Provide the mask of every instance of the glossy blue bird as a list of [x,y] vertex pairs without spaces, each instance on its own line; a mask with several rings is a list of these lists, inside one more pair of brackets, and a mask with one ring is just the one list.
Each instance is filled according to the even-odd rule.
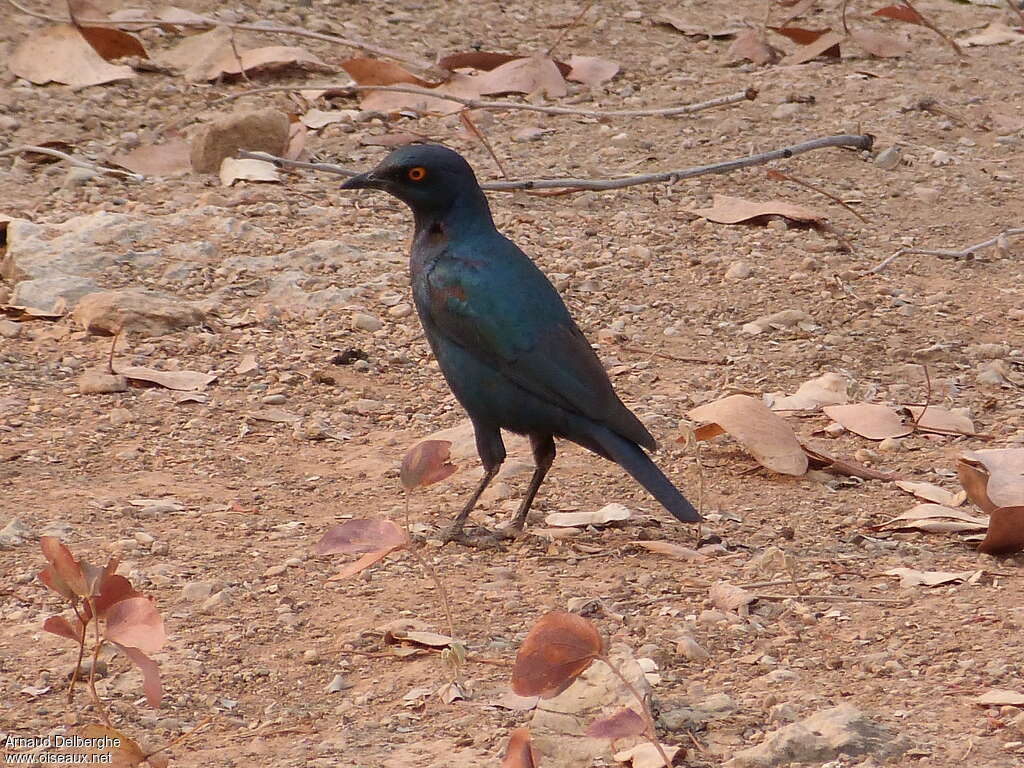
[[536,467],[514,521],[501,534],[511,537],[522,532],[530,506],[556,455],[555,437],[568,439],[621,466],[681,522],[699,522],[702,517],[644,452],[657,448],[654,438],[617,396],[598,357],[570,315],[559,294],[533,261],[495,228],[487,200],[469,164],[458,153],[439,145],[412,145],[395,150],[369,172],[352,177],[341,186],[345,189],[371,188],[388,192],[411,207],[415,225],[410,261],[413,297],[425,334],[448,385],[473,422],[478,452],[486,473],[445,534],[445,540],[471,543],[464,533],[465,521],[506,457],[500,429],[529,436]]

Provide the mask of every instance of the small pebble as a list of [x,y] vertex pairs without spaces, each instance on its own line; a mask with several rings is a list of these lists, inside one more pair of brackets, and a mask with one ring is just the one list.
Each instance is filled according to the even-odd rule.
[[375,316],[363,313],[356,313],[352,320],[352,326],[354,329],[372,332],[379,330],[383,327],[383,322]]
[[268,405],[284,405],[287,401],[287,397],[283,394],[278,393],[269,395],[262,398],[262,403]]

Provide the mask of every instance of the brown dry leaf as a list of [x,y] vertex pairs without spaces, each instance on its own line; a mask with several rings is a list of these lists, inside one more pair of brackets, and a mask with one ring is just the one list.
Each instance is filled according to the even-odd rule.
[[314,108],[307,111],[300,117],[300,121],[307,127],[313,130],[319,130],[328,125],[339,122],[343,122],[351,120],[352,113],[344,111],[324,111]]
[[474,78],[479,93],[483,95],[524,94],[542,93],[551,99],[565,96],[568,91],[564,77],[554,61],[546,57],[538,55],[517,59],[503,64],[484,74]]
[[385,632],[383,640],[385,644],[392,644],[406,642],[423,647],[432,648],[445,648],[457,642],[454,638],[441,634],[427,631],[394,629],[396,630]]
[[780,0],[777,5],[790,8],[788,12],[781,23],[781,26],[788,26],[791,22],[816,6],[818,0]]
[[643,718],[632,709],[627,707],[612,715],[594,720],[587,728],[586,733],[587,737],[609,739],[614,740],[643,734],[647,728]]
[[457,471],[457,466],[450,462],[451,440],[423,440],[412,447],[404,456],[400,469],[400,483],[408,491],[427,486],[442,481]]
[[761,465],[779,473],[799,476],[806,472],[808,464],[807,456],[791,427],[780,417],[765,406],[760,400],[744,395],[733,395],[723,399],[702,405],[690,410],[687,415],[691,420],[718,424],[748,450]]
[[276,166],[272,163],[267,161],[254,159],[242,159],[231,157],[226,157],[222,161],[219,172],[219,176],[222,186],[231,186],[238,181],[273,182],[280,181]]
[[1003,706],[1024,707],[1024,692],[1019,692],[1003,689],[990,689],[975,699],[975,703],[981,706]]
[[314,548],[315,554],[322,555],[345,553],[351,554],[362,553],[374,553],[380,550],[391,551],[408,545],[409,541],[408,536],[404,530],[391,521],[372,519],[352,519],[334,526],[326,532]]
[[115,373],[122,375],[133,381],[157,385],[169,389],[183,391],[201,391],[218,377],[214,375],[185,370],[173,371],[163,371],[141,366],[117,366]]
[[172,48],[156,54],[161,64],[183,72],[186,80],[195,83],[208,79],[207,74],[216,64],[227,56],[234,56],[231,44],[233,33],[230,28],[221,26],[191,37],[185,38]]
[[258,71],[279,70],[297,68],[307,71],[328,73],[335,72],[334,68],[303,48],[292,46],[267,46],[240,52],[237,57],[233,50],[225,53],[208,67],[201,75],[200,80],[212,80],[225,75],[240,75],[243,71],[250,75]]
[[370,58],[355,58],[342,61],[341,66],[352,78],[358,85],[382,85],[405,84],[426,88],[432,88],[436,85],[414,75],[396,63]]
[[82,738],[81,746],[74,744],[65,748],[60,754],[88,756],[88,762],[121,768],[133,768],[146,762],[147,755],[135,741],[119,730],[99,724],[88,724],[71,729],[71,734]]
[[781,57],[780,52],[768,43],[762,30],[750,28],[743,31],[738,34],[726,53],[727,61],[734,62],[748,60],[758,66],[777,63]]
[[358,58],[345,61],[340,66],[360,85],[385,85],[404,84],[434,90],[439,96],[432,96],[376,91],[365,91],[360,94],[360,105],[367,110],[377,110],[389,113],[411,110],[423,113],[452,114],[464,109],[463,104],[443,99],[443,94],[447,93],[468,98],[479,98],[478,78],[459,73],[454,74],[444,83],[432,84],[417,77],[396,64],[369,58]]
[[518,651],[513,668],[511,684],[513,692],[521,696],[538,696],[545,699],[555,696],[564,690],[604,652],[604,646],[601,637],[594,625],[583,617],[565,612],[553,611],[546,614],[533,626]]
[[801,384],[793,395],[785,396],[781,393],[773,393],[766,396],[770,401],[770,406],[773,411],[788,410],[813,410],[825,405],[837,405],[847,403],[849,399],[848,390],[851,382],[847,377],[836,373],[826,372],[815,378]]
[[908,39],[868,29],[852,29],[849,34],[852,41],[870,55],[881,58],[901,57],[913,49]]
[[598,86],[610,80],[620,71],[620,67],[617,63],[607,59],[597,57],[573,55],[569,59],[567,63],[570,69],[565,79],[594,87]]
[[1024,505],[1024,447],[1011,449],[990,449],[975,451],[964,451],[959,458],[957,468],[960,481],[972,502],[982,510],[990,513],[998,507],[1011,507]]
[[[631,748],[613,754],[613,758],[618,762],[629,763],[632,768],[664,768],[665,763],[654,744],[643,742]],[[676,755],[682,747],[660,744],[668,759],[673,762]]]
[[381,560],[382,560],[395,549],[381,549],[376,551],[368,552],[358,559],[345,565],[340,571],[327,579],[327,581],[333,581],[346,579],[362,571]]
[[176,176],[191,172],[191,162],[190,157],[191,147],[188,141],[179,138],[157,145],[144,145],[125,153],[112,156],[110,162],[145,176],[158,177]]
[[545,520],[547,525],[557,527],[581,527],[590,525],[599,526],[614,522],[628,520],[631,516],[631,511],[622,504],[611,503],[595,511],[585,512],[565,512],[548,514]]
[[955,494],[935,484],[926,482],[905,481],[901,480],[894,483],[900,488],[924,500],[948,507],[956,507],[963,503],[965,497],[961,494]]
[[927,586],[932,587],[950,583],[966,581],[972,578],[978,571],[955,572],[923,571],[911,568],[901,567],[885,571],[884,575],[896,576],[900,577],[900,588],[907,588],[917,586]]
[[825,414],[848,430],[868,439],[877,440],[908,435],[913,431],[912,426],[906,425],[896,412],[884,405],[864,403],[828,406],[822,408]]
[[744,589],[720,580],[709,588],[709,597],[713,605],[723,611],[740,611],[758,598],[755,594]]
[[652,18],[653,23],[672,27],[683,34],[688,36],[710,38],[726,38],[734,36],[746,29],[740,22],[725,22],[710,24],[703,14],[690,16],[664,10]]
[[871,527],[875,529],[892,528],[902,530],[908,529],[936,533],[947,533],[984,530],[988,527],[989,521],[962,511],[934,503],[918,504],[906,512],[884,523]]
[[899,479],[899,475],[871,468],[853,460],[833,456],[818,448],[802,443],[803,448],[809,459],[809,466],[814,469],[820,470],[834,474],[867,479],[873,479],[887,481],[893,481]]
[[459,69],[467,69],[489,71],[501,65],[523,57],[518,55],[483,51],[470,51],[459,53],[451,54],[440,59],[437,64],[439,68],[453,71]]
[[675,558],[683,560],[699,560],[706,559],[706,555],[698,551],[672,542],[651,540],[639,540],[630,542],[658,554],[663,554]]
[[1005,44],[1017,45],[1024,41],[1024,33],[996,20],[979,32],[964,38],[960,38],[957,42],[965,46],[989,46]]
[[987,535],[978,548],[981,552],[993,555],[1004,555],[1024,551],[1024,505],[994,508],[991,513]]
[[9,59],[8,66],[13,73],[38,85],[57,82],[76,87],[86,87],[136,77],[131,67],[111,64],[103,59],[72,25],[63,24],[42,29],[32,34],[19,44]]
[[794,65],[802,64],[822,56],[838,60],[841,56],[841,44],[846,38],[841,34],[827,29],[824,34],[807,44],[802,46],[784,58],[783,64]]
[[149,59],[148,54],[140,41],[132,35],[119,29],[107,27],[94,27],[75,25],[82,36],[104,60],[110,61],[125,57],[137,57],[143,59]]
[[410,144],[425,141],[422,135],[404,132],[396,132],[377,135],[364,136],[360,138],[359,143],[363,146],[377,146],[387,148],[395,148]]
[[733,224],[749,222],[754,223],[767,223],[768,217],[781,216],[797,223],[819,224],[825,220],[826,216],[810,209],[783,201],[756,202],[729,196],[715,194],[712,207],[691,209],[691,212],[716,223]]
[[297,115],[289,115],[290,121],[288,137],[283,155],[286,159],[293,160],[298,160],[305,152],[305,147],[308,134],[307,126],[303,124]]
[[953,434],[972,435],[976,434],[974,424],[969,417],[954,413],[939,406],[930,405],[926,408],[922,406],[906,406],[906,409],[916,421],[916,429],[947,434]]
[[508,744],[500,768],[537,768],[537,762],[530,741],[530,732],[528,728],[522,727],[513,730],[510,736]]
[[897,5],[887,6],[874,11],[871,15],[905,22],[917,25],[926,26],[924,20],[916,10],[906,5],[901,4]]
[[777,33],[786,37],[801,46],[806,46],[814,43],[821,38],[828,35],[833,32],[830,28],[818,30],[807,29],[798,27],[778,26],[769,26],[768,28]]

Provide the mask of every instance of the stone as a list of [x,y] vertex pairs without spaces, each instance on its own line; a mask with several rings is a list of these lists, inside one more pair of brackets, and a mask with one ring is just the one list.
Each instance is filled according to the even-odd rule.
[[14,518],[2,529],[0,529],[0,549],[6,549],[15,547],[21,545],[34,538],[33,531],[22,521],[18,518]]
[[289,134],[289,119],[285,113],[275,109],[260,110],[230,114],[201,127],[192,139],[191,148],[191,159],[193,170],[199,173],[217,173],[222,162],[226,157],[235,157],[239,149],[266,152],[275,155],[281,155],[287,143]]
[[142,290],[130,289],[93,293],[80,300],[74,314],[77,321],[89,333],[99,335],[114,335],[121,331],[138,333],[144,336],[159,336],[202,323],[205,314],[197,305],[168,295]]
[[884,170],[892,170],[896,168],[900,165],[902,158],[902,149],[898,146],[892,146],[881,151],[875,156],[874,163]]
[[22,329],[20,324],[9,320],[0,318],[0,337],[8,339],[13,339],[18,338],[21,334]]
[[815,714],[798,722],[769,733],[760,745],[739,751],[724,764],[724,768],[770,768],[797,763],[819,764],[845,756],[872,756],[878,758],[898,757],[910,748],[909,740],[874,722],[853,704],[843,704]]
[[353,316],[352,325],[354,329],[372,332],[379,330],[383,327],[383,322],[375,316],[364,313],[358,313]]
[[10,300],[11,305],[28,307],[49,313],[60,314],[72,310],[84,296],[101,290],[99,286],[91,280],[83,277],[64,275],[54,275],[52,276],[20,281],[16,284]]
[[74,166],[69,169],[61,186],[64,189],[71,189],[83,186],[95,178],[99,175],[94,169]]
[[221,590],[208,597],[202,604],[199,610],[203,613],[211,613],[215,612],[220,608],[224,607],[230,604],[231,600],[227,590]]
[[220,583],[216,581],[198,581],[185,584],[181,591],[183,599],[192,602],[197,602],[201,600],[205,600],[220,588]]
[[84,371],[78,380],[79,392],[83,394],[104,394],[127,391],[128,387],[127,378],[119,374],[112,374],[105,368],[95,368]]
[[726,280],[737,280],[744,279],[751,274],[752,268],[748,262],[744,261],[732,262],[725,273]]
[[780,104],[773,110],[772,115],[773,119],[789,119],[795,117],[803,111],[802,105],[795,102],[788,102]]
[[676,647],[677,653],[690,660],[701,662],[707,661],[710,657],[709,653],[690,635],[682,635],[677,642]]

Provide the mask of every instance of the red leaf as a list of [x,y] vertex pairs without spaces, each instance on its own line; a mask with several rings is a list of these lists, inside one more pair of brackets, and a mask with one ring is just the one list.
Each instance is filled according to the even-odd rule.
[[[52,575],[54,575],[76,595],[85,596],[89,594],[85,577],[79,564],[74,558],[69,550],[59,539],[49,536],[43,536],[40,541],[43,554],[52,567]],[[54,586],[55,590],[64,594],[58,587]]]
[[348,564],[338,573],[328,578],[328,581],[334,581],[348,578],[381,560],[397,548],[397,547],[370,552],[365,554],[357,560]]
[[404,530],[391,521],[372,519],[352,519],[337,525],[328,530],[317,544],[314,551],[319,555],[342,553],[356,554],[382,551],[386,554],[391,551],[407,546],[409,542],[408,536]]
[[134,664],[139,668],[143,676],[144,690],[147,701],[154,708],[159,707],[162,699],[162,684],[160,678],[158,665],[137,647],[128,646],[112,641],[115,646]]
[[528,728],[522,727],[512,731],[501,766],[501,768],[537,768],[537,763],[530,741],[530,732]]
[[69,639],[75,642],[80,642],[81,638],[81,632],[76,632],[69,622],[63,617],[58,615],[47,618],[44,622],[43,627],[44,631]]
[[341,63],[341,67],[360,85],[379,85],[408,84],[426,88],[432,88],[435,84],[422,80],[395,63],[369,58],[352,58]]
[[165,642],[166,636],[163,621],[151,599],[144,597],[133,597],[116,602],[107,610],[104,637],[108,640],[117,644],[139,649],[151,653],[159,651]]
[[592,722],[586,732],[587,736],[597,738],[616,739],[643,734],[646,728],[643,718],[632,709],[626,708],[611,716],[598,719]]
[[558,611],[548,613],[537,622],[526,637],[517,655],[512,674],[512,690],[518,695],[551,698],[569,686],[603,651],[603,643],[600,635],[592,623],[577,615]]
[[449,54],[438,61],[438,67],[447,70],[452,70],[464,68],[488,71],[508,62],[523,57],[516,55],[479,51]]
[[801,45],[808,45],[816,41],[821,37],[831,31],[831,29],[814,30],[795,27],[777,27],[773,26],[768,28]]
[[131,598],[143,597],[143,595],[134,589],[128,579],[116,574],[109,574],[100,586],[99,596],[92,600],[99,615],[104,616],[113,605],[121,601]]
[[56,572],[52,566],[48,565],[38,575],[39,580],[46,586],[60,595],[73,604],[77,603],[79,597],[74,591]]
[[902,4],[897,5],[887,6],[874,11],[872,15],[924,26],[926,26],[923,18],[915,9]]
[[149,58],[147,53],[141,42],[132,35],[115,28],[99,27],[91,27],[76,25],[77,30],[95,51],[104,59],[109,61],[128,56],[135,56],[145,59]]
[[451,441],[443,440],[424,440],[412,447],[404,456],[400,471],[400,480],[403,486],[407,490],[428,486],[445,479],[457,471],[457,467],[449,461]]

